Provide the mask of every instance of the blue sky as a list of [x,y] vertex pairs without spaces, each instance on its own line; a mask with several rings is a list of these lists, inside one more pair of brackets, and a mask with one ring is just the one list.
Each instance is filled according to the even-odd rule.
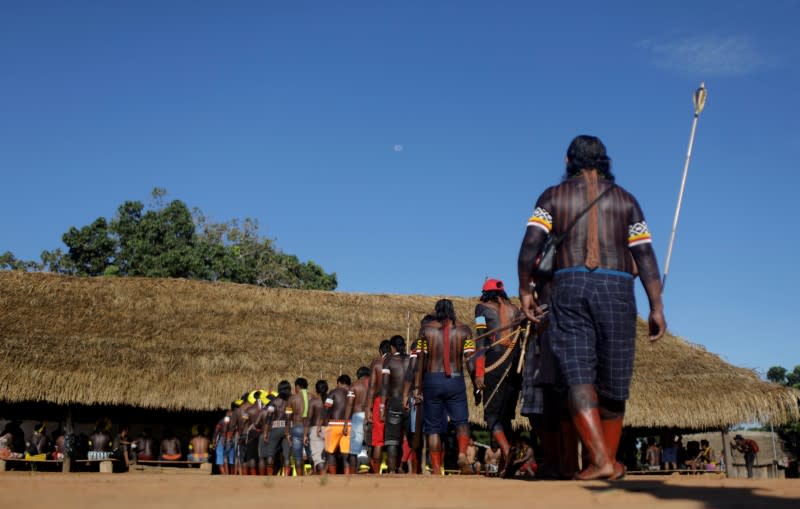
[[[619,183],[640,198],[663,264],[689,135],[692,91],[704,80],[710,95],[700,123],[665,301],[670,330],[738,365],[765,371],[771,365],[800,365],[794,323],[798,241],[788,225],[796,213],[798,178],[794,156],[800,151],[798,81],[800,2],[699,2],[685,7],[673,2],[574,2],[535,7],[534,2],[306,2],[47,2],[0,2],[0,251],[11,250],[19,257],[37,259],[42,250],[61,246],[60,235],[71,226],[87,224],[99,216],[111,217],[124,199],[146,200],[156,185],[216,220],[253,216],[281,248],[338,273],[341,291],[476,296],[485,276],[502,277],[516,292],[516,258],[527,218],[539,193],[561,179],[565,149],[575,134],[599,135],[608,147]],[[639,309],[646,314],[646,301],[639,290]]]

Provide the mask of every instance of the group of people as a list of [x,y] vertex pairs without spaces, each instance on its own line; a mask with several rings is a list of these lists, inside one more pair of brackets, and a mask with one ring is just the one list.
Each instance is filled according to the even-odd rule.
[[[419,472],[427,458],[434,474],[442,473],[445,451],[454,455],[457,468],[466,473],[476,471],[476,456],[471,448],[466,377],[472,378],[474,404],[482,404],[485,422],[499,451],[498,474],[521,469],[548,478],[619,479],[626,469],[616,460],[633,369],[637,310],[632,286],[638,276],[648,296],[650,340],[658,340],[666,330],[661,294],[662,284],[647,222],[635,197],[616,184],[605,146],[597,137],[582,135],[574,138],[566,153],[566,170],[562,182],[542,192],[529,219],[518,257],[520,308],[511,303],[500,279],[486,279],[472,325],[458,319],[452,302],[442,298],[422,321],[419,334],[409,347],[400,335],[381,342],[372,365],[358,368],[355,379],[341,374],[332,389],[324,379],[316,382],[312,395],[306,378],[280,382],[276,391],[258,390],[243,394],[217,424],[211,441],[221,473],[270,474],[281,468],[303,475],[306,458],[317,472],[354,472],[366,454],[370,470],[379,473],[385,450],[387,472]],[[521,392],[522,414],[528,417],[542,447],[543,465],[535,465],[525,448],[514,448],[522,457],[512,455],[511,428]],[[580,472],[578,468],[578,438],[586,454]],[[455,442],[447,449],[448,430],[454,430]],[[162,449],[161,456],[166,458],[180,451]]]
[[[661,296],[662,284],[646,220],[635,198],[615,183],[605,146],[594,136],[577,136],[568,147],[564,180],[541,194],[531,215],[518,257],[520,308],[510,302],[502,281],[487,278],[475,311],[474,328],[457,319],[452,302],[442,298],[422,321],[420,331],[407,353],[404,337],[396,336],[379,344],[379,354],[370,367],[359,368],[355,381],[342,374],[331,392],[324,381],[316,382],[316,395],[308,395],[306,379],[280,382],[276,396],[259,390],[238,400],[217,427],[217,460],[223,472],[269,473],[274,470],[278,449],[282,448],[283,467],[289,469],[289,447],[295,462],[303,461],[304,448],[316,471],[353,473],[362,448],[367,447],[371,470],[377,473],[384,449],[389,473],[398,472],[405,458],[410,472],[419,472],[424,441],[433,473],[442,472],[445,435],[454,429],[457,466],[464,473],[475,472],[475,455],[471,453],[466,375],[473,381],[475,404],[482,404],[487,428],[500,451],[499,470],[504,473],[516,464],[509,438],[521,392],[523,410],[543,446],[543,466],[524,461],[525,467],[549,478],[617,479],[625,475],[625,467],[616,460],[633,369],[637,313],[633,289],[634,278],[641,278],[651,307],[648,319],[651,341],[661,338],[666,329]],[[578,438],[585,452],[582,470],[578,471]]]

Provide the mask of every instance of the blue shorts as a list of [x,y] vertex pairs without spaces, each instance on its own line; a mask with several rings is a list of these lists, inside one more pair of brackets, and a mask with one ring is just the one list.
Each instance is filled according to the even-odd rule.
[[468,423],[468,415],[465,380],[462,375],[447,377],[442,373],[426,373],[423,379],[423,434],[443,434],[447,432],[448,424],[448,416],[454,427]]
[[633,289],[633,277],[606,273],[568,271],[556,271],[551,298],[551,316],[548,333],[553,353],[557,360],[568,385],[594,384],[599,395],[615,400],[628,400],[635,353],[637,311]]
[[364,440],[364,434],[365,412],[357,412],[351,416],[349,433],[350,441],[349,450],[351,455],[357,455],[362,451]]
[[235,464],[236,444],[233,439],[225,441],[223,449],[223,458],[227,458],[228,464]]
[[224,457],[225,450],[223,441],[219,441],[215,449],[215,465],[221,465],[225,464],[225,455]]
[[290,433],[292,439],[291,448],[292,454],[295,462],[302,462],[304,459],[304,427],[301,423],[300,425],[291,426]]

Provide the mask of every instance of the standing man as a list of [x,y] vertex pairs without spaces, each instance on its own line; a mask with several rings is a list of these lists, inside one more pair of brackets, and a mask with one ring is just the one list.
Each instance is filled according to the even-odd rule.
[[734,437],[734,442],[731,443],[731,446],[743,454],[745,462],[748,478],[753,478],[753,469],[755,462],[756,455],[759,450],[757,443],[751,439],[745,439],[742,435],[738,434]]
[[[547,189],[538,199],[523,240],[518,261],[519,287],[522,310],[531,321],[538,322],[539,308],[533,293],[535,283],[534,270],[538,255],[548,236],[566,234],[557,251],[551,297],[551,314],[548,332],[554,354],[568,385],[569,407],[576,429],[591,457],[591,463],[576,475],[577,479],[615,479],[624,475],[624,467],[615,461],[633,367],[636,332],[636,307],[633,290],[633,280],[637,270],[648,297],[650,306],[649,325],[651,342],[661,338],[666,328],[661,297],[662,285],[647,223],[636,199],[629,193],[615,184],[606,148],[597,137],[583,135],[575,138],[567,149],[566,174],[562,183]],[[577,217],[599,196],[599,200],[582,218]]]
[[290,431],[291,439],[291,448],[296,475],[299,476],[304,476],[304,460],[303,456],[306,443],[305,439],[307,432],[310,403],[308,393],[308,381],[304,378],[300,377],[295,380],[294,387],[294,393],[289,400],[289,405],[292,409],[291,418],[291,427]]
[[408,431],[409,411],[410,405],[406,397],[404,401],[404,386],[410,358],[405,351],[405,339],[397,334],[390,339],[391,349],[391,355],[385,359],[382,378],[380,411],[385,423],[385,444],[387,451],[387,458],[388,470],[390,474],[398,473],[403,441]]
[[309,403],[309,414],[305,442],[311,451],[310,458],[315,473],[320,474],[323,472],[325,464],[324,449],[325,426],[323,426],[325,410],[324,403],[327,397],[329,387],[327,381],[323,380],[318,380],[315,385],[316,395],[312,397]]
[[353,473],[358,473],[358,456],[363,447],[364,441],[364,429],[365,425],[368,389],[371,370],[366,365],[358,368],[356,382],[351,385],[351,389],[354,395],[351,421],[351,425],[349,449],[349,456],[350,468]]
[[278,397],[272,398],[266,408],[266,412],[262,414],[263,424],[257,427],[263,427],[258,450],[260,465],[265,464],[265,474],[269,476],[273,475],[276,458],[279,448],[282,456],[285,476],[290,476],[290,463],[289,459],[290,443],[290,431],[289,420],[293,414],[288,402],[292,392],[292,385],[286,380],[282,380],[278,385]]
[[350,388],[351,380],[348,375],[344,374],[337,377],[337,387],[329,393],[325,401],[325,406],[328,410],[326,423],[325,448],[327,455],[327,470],[329,474],[336,474],[337,462],[337,452],[343,457],[344,471],[345,476],[350,474],[350,465],[346,458],[349,453],[350,440],[348,436],[350,424],[350,420],[355,394]]
[[[442,471],[443,450],[441,441],[448,428],[448,417],[456,430],[458,449],[458,464],[466,474],[470,471],[467,455],[467,448],[469,440],[469,429],[464,368],[467,363],[467,357],[476,351],[470,328],[457,322],[453,303],[447,299],[442,299],[436,302],[432,317],[426,317],[421,328],[415,374],[415,385],[422,388],[423,406],[423,431],[426,435],[434,475],[440,475]],[[411,382],[407,379],[404,385],[404,403],[408,405]]]
[[483,284],[481,298],[475,309],[475,325],[477,334],[481,335],[488,330],[498,329],[497,333],[480,339],[475,346],[486,354],[478,357],[475,362],[475,388],[482,391],[486,427],[501,448],[504,465],[508,467],[510,447],[507,436],[511,431],[521,387],[521,377],[517,372],[523,337],[518,325],[511,325],[522,316],[521,310],[511,303],[505,291],[503,282],[496,279],[487,279]]
[[391,350],[390,340],[384,338],[379,345],[379,354],[381,355],[372,362],[367,399],[366,422],[371,424],[370,439],[371,439],[372,453],[370,459],[371,468],[373,473],[380,474],[380,468],[384,443],[384,422],[380,414],[380,391],[382,380],[382,372],[384,359],[390,354]]

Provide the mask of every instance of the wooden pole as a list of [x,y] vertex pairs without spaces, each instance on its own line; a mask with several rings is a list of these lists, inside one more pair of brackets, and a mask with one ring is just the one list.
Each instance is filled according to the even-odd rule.
[[65,447],[63,452],[64,456],[62,467],[62,472],[70,473],[71,469],[71,462],[70,451],[68,445],[74,444],[74,430],[72,418],[72,411],[71,407],[67,407],[65,421],[65,432],[64,443]]
[[732,455],[730,445],[730,438],[729,433],[727,429],[722,431],[722,436],[723,452],[726,470],[726,474],[728,478],[735,477],[734,472],[732,460]]

